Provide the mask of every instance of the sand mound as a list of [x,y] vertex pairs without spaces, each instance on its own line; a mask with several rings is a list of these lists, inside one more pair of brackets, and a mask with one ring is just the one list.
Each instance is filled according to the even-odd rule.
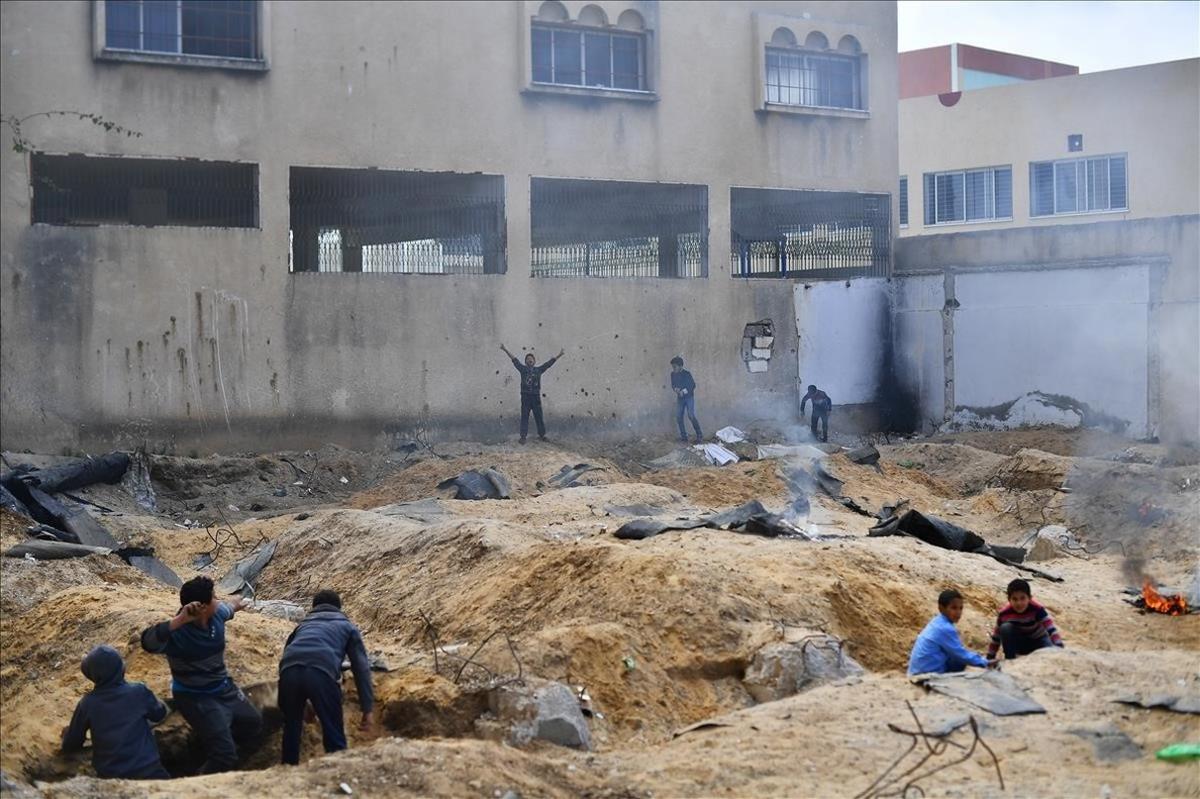
[[891,464],[919,471],[940,480],[957,494],[968,495],[980,492],[990,483],[1005,460],[1002,456],[970,446],[954,444],[936,444],[924,442],[880,447],[885,466]]
[[741,462],[720,468],[714,467],[687,469],[677,469],[646,473],[638,477],[642,482],[673,488],[696,505],[715,508],[742,504],[756,498],[768,502],[785,500],[788,496],[787,488],[779,477],[775,460],[751,462]]

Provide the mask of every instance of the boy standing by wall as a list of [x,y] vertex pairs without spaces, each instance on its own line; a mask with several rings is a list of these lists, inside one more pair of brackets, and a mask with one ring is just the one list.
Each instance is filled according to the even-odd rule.
[[535,356],[531,353],[526,353],[523,365],[502,343],[499,348],[511,359],[513,366],[521,373],[521,404],[520,443],[524,444],[527,438],[529,414],[533,414],[539,437],[543,442],[546,438],[541,401],[541,375],[550,368],[559,358],[563,357],[565,350],[560,349],[559,354],[540,366],[536,365]]
[[677,398],[676,409],[676,419],[681,443],[687,443],[688,439],[684,421],[685,413],[689,419],[695,434],[695,443],[699,444],[702,440],[702,432],[695,413],[695,395],[696,383],[690,372],[684,368],[684,362],[681,356],[676,356],[670,362],[672,369],[671,384]]

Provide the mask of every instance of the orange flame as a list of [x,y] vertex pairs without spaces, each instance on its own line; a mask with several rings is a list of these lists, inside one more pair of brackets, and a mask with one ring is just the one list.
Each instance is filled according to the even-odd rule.
[[1142,595],[1145,607],[1156,612],[1174,616],[1186,614],[1188,610],[1188,605],[1184,596],[1180,594],[1165,597],[1154,589],[1149,579],[1143,583]]

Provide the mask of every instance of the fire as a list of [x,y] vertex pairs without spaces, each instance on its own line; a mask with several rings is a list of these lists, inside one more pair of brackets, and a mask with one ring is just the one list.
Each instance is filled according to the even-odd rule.
[[1142,596],[1145,607],[1156,612],[1171,615],[1182,615],[1188,613],[1188,604],[1183,594],[1176,594],[1169,597],[1165,597],[1156,591],[1148,579],[1143,583]]

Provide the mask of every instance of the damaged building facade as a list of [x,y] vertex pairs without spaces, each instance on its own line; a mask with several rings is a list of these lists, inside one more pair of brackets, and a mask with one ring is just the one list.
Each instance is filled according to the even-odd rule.
[[[495,439],[513,430],[519,409],[516,375],[497,347],[568,355],[543,381],[553,432],[671,431],[669,359],[682,353],[700,385],[700,413],[714,422],[795,421],[799,383],[823,381],[800,352],[815,345],[794,323],[799,280],[818,286],[889,279],[897,214],[896,9],[887,2],[607,2],[209,3],[83,2],[3,4],[3,112],[20,147],[4,147],[1,279],[3,447],[82,447],[99,440],[235,449],[304,445],[332,440],[354,445],[416,429]],[[878,390],[879,370],[863,380],[862,398]]]

